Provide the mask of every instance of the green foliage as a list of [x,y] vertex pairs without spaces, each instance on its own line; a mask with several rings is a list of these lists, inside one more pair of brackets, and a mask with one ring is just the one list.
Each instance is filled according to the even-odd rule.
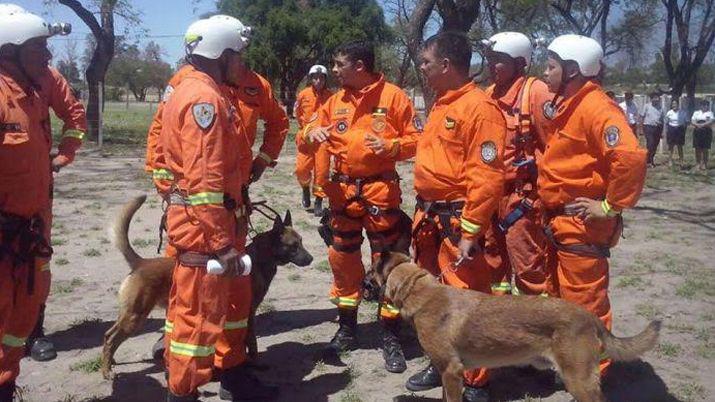
[[[149,42],[143,52],[135,45],[128,45],[119,40],[115,57],[107,73],[106,81],[108,85],[116,87],[128,87],[137,100],[144,102],[148,88],[162,89],[173,73],[171,66],[161,59],[162,50],[155,42]],[[107,99],[115,99],[110,92]]]
[[293,96],[299,84],[305,77],[311,65],[318,63],[329,65],[334,49],[342,43],[351,40],[369,40],[376,44],[389,42],[393,38],[390,28],[386,25],[381,7],[375,0],[331,1],[324,0],[306,1],[284,0],[261,0],[257,1],[237,0],[223,0],[218,2],[219,12],[235,16],[254,29],[251,44],[246,52],[246,61],[255,70],[265,75],[272,81],[278,83],[283,98]]

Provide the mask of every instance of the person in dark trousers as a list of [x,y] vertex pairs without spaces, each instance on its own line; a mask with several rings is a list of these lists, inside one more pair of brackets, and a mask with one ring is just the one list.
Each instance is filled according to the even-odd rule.
[[650,103],[646,104],[641,115],[644,136],[645,136],[648,154],[647,159],[648,166],[655,167],[654,157],[661,139],[664,125],[665,117],[661,107],[661,99],[659,94],[655,93],[650,93]]
[[698,170],[707,171],[708,154],[712,144],[712,126],[715,121],[715,117],[713,113],[710,109],[710,104],[707,100],[703,100],[701,104],[701,109],[694,112],[691,119],[691,122],[694,127],[693,138],[693,145],[695,149],[697,166],[696,167]]
[[685,111],[680,109],[678,100],[674,99],[671,103],[671,109],[666,114],[666,119],[668,124],[667,129],[667,136],[666,136],[669,154],[669,166],[674,167],[673,157],[673,153],[676,146],[677,146],[679,159],[678,162],[681,168],[684,160],[683,153],[683,147],[685,143],[685,133],[687,124]]

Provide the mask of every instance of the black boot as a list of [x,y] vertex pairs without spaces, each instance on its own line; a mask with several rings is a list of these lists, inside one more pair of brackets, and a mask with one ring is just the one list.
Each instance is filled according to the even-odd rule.
[[221,400],[234,401],[264,401],[271,400],[277,396],[279,392],[279,387],[262,384],[254,374],[241,365],[221,371],[220,380],[220,386],[219,395]]
[[43,328],[45,313],[45,307],[44,303],[41,307],[39,316],[34,329],[30,336],[28,338],[26,345],[26,354],[29,354],[33,360],[40,362],[49,361],[55,359],[57,355],[55,347],[51,340],[45,336]]
[[489,402],[489,393],[485,387],[477,387],[469,386],[465,384],[463,392],[463,402]]
[[310,187],[302,187],[302,204],[303,208],[307,209],[310,207],[311,203],[311,198]]
[[406,388],[411,391],[423,391],[442,386],[441,375],[437,369],[430,363],[426,368],[410,377],[406,383]]
[[321,197],[317,197],[316,195],[314,202],[314,210],[313,212],[315,217],[322,217],[323,211],[323,205],[322,207],[323,198]]
[[351,309],[339,308],[339,328],[327,347],[327,349],[336,353],[337,354],[344,351],[354,350],[357,345],[356,337],[357,327],[357,309]]
[[383,357],[385,361],[385,368],[388,372],[395,373],[403,373],[406,369],[406,363],[404,354],[399,340],[400,320],[398,319],[381,319],[382,328],[383,352]]
[[178,396],[173,394],[169,391],[167,391],[167,402],[199,402],[198,396],[195,394],[182,396]]
[[15,390],[15,382],[13,381],[14,382],[10,382],[0,385],[0,402],[13,402],[13,397]]
[[154,360],[163,360],[165,351],[165,333],[162,333],[161,337],[156,341],[152,347],[152,355]]

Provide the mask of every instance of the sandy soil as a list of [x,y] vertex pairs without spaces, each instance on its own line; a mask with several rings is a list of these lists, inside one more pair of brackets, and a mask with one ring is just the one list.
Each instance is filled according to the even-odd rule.
[[[627,214],[625,237],[613,252],[611,292],[616,335],[631,335],[641,330],[650,318],[664,319],[661,345],[639,362],[615,365],[604,386],[610,400],[628,402],[679,401],[715,401],[715,279],[715,188],[707,178],[671,173],[663,166],[656,169],[638,207]],[[25,401],[120,401],[153,402],[165,400],[163,368],[151,359],[150,350],[163,325],[163,311],[155,311],[142,333],[124,343],[117,352],[116,380],[106,382],[97,371],[103,334],[117,317],[116,290],[129,269],[110,241],[106,229],[123,203],[137,194],[154,192],[142,170],[143,156],[139,150],[120,154],[87,149],[57,179],[55,202],[53,286],[47,309],[46,330],[58,346],[59,358],[46,364],[24,359],[19,383]],[[254,199],[267,199],[278,211],[292,210],[295,225],[315,259],[310,268],[286,267],[280,270],[258,316],[260,362],[271,367],[259,375],[282,388],[280,401],[437,401],[441,395],[440,389],[416,395],[404,390],[405,379],[422,368],[426,362],[413,335],[406,334],[408,369],[404,374],[389,374],[383,370],[375,314],[375,305],[363,305],[360,311],[361,349],[344,356],[341,362],[324,362],[318,353],[336,330],[334,307],[326,300],[331,277],[325,248],[316,232],[317,219],[299,207],[299,189],[293,176],[294,148],[289,144],[276,169],[267,173],[251,192]],[[559,402],[571,400],[567,393],[541,385],[540,379],[509,368],[495,371],[492,382],[492,401],[518,400]],[[160,205],[152,196],[135,218],[129,235],[138,251],[145,256],[155,256]],[[412,212],[411,164],[403,164],[401,168],[407,210]],[[206,401],[218,401],[216,383],[204,387],[202,398]],[[258,228],[268,228],[267,221],[257,223]]]

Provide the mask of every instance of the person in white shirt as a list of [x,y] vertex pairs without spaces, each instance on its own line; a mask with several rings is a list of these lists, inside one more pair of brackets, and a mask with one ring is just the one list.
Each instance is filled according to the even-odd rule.
[[694,127],[693,138],[693,145],[695,149],[696,156],[697,168],[703,171],[707,171],[708,154],[712,143],[712,127],[715,117],[710,109],[710,104],[707,100],[703,100],[701,104],[701,109],[694,112],[691,119],[691,122]]
[[642,126],[642,130],[646,139],[647,151],[647,162],[650,167],[655,167],[654,159],[658,146],[660,142],[664,125],[665,116],[661,108],[661,101],[659,93],[650,93],[650,99],[651,103],[645,105],[641,116]]
[[666,136],[669,154],[669,166],[674,166],[673,157],[674,148],[677,146],[679,159],[679,164],[682,168],[683,162],[683,148],[685,141],[685,133],[687,124],[685,111],[680,109],[678,100],[674,99],[671,103],[671,109],[666,114],[667,126],[667,136]]
[[634,101],[634,94],[628,90],[624,95],[625,99],[623,103],[622,101],[619,105],[624,112],[627,118],[628,123],[631,128],[633,133],[637,135],[638,121],[639,114],[637,106]]

